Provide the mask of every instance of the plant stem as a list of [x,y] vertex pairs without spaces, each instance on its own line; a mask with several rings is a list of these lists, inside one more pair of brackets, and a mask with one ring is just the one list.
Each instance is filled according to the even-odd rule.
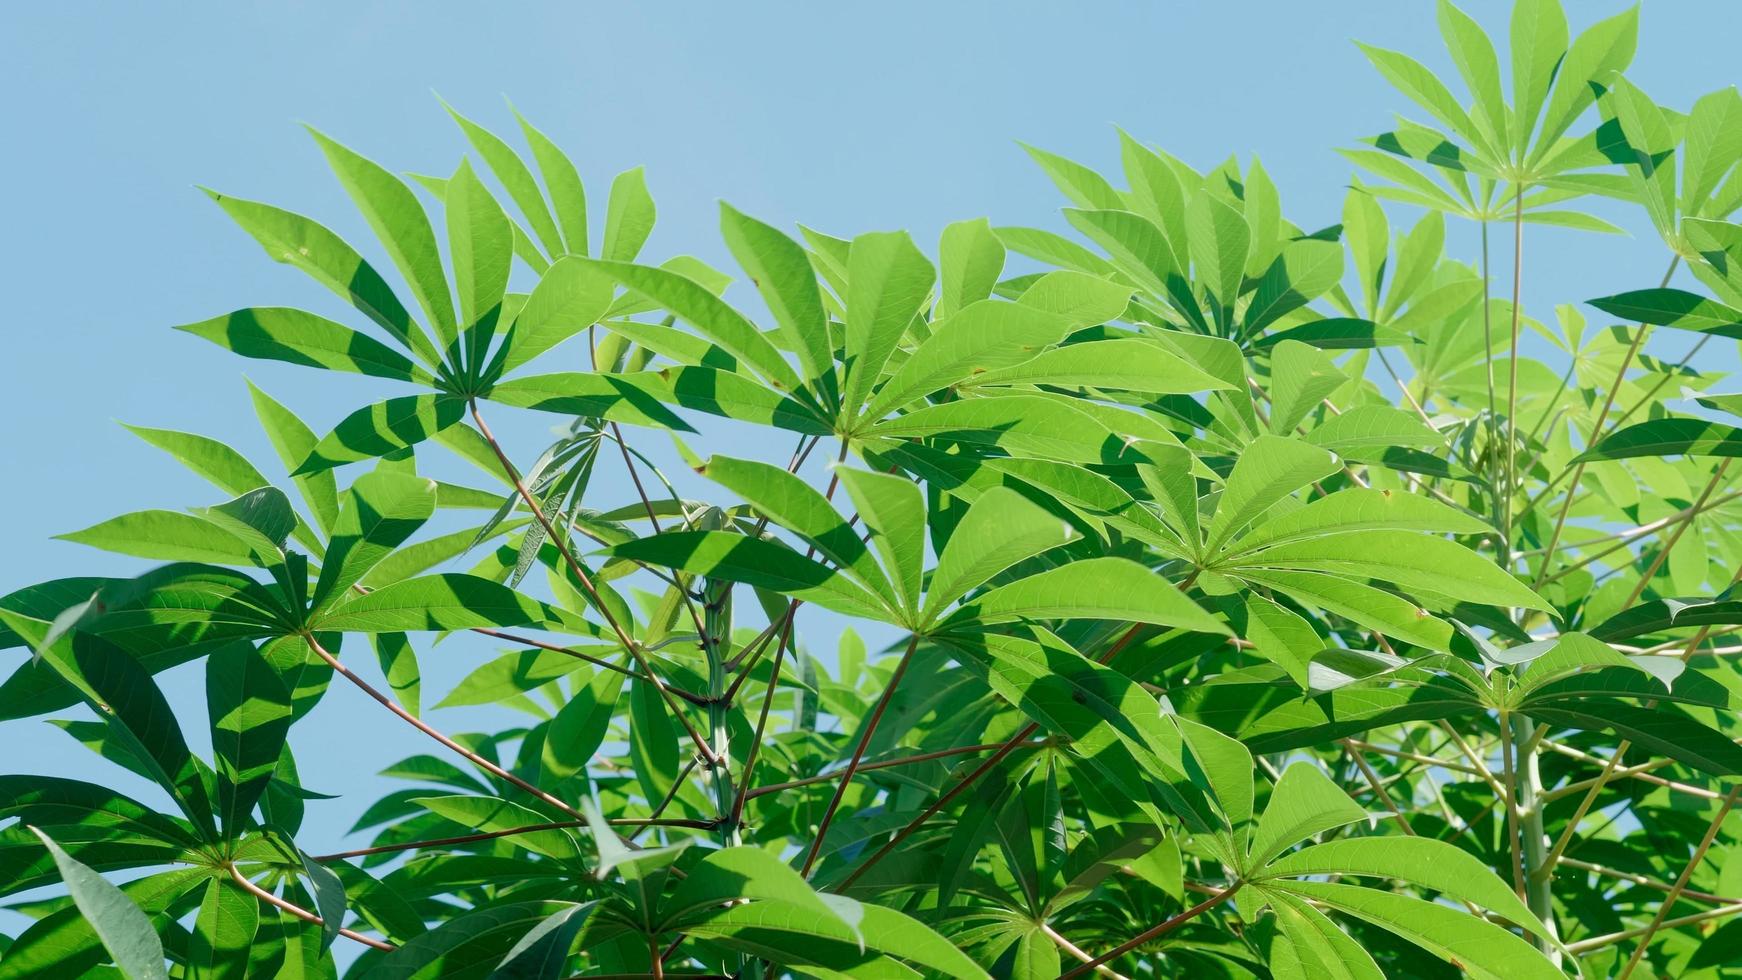
[[1522,206],[1524,186],[1520,185],[1514,188],[1514,250],[1507,400],[1507,440],[1505,462],[1505,506],[1502,515],[1502,567],[1510,569],[1513,540],[1513,504],[1516,488],[1518,351],[1521,327],[1521,298],[1523,253]]
[[[1647,324],[1640,323],[1635,326],[1634,335],[1600,409],[1592,429],[1591,446],[1600,442],[1603,427],[1631,365],[1648,331]],[[1579,482],[1587,464],[1582,462],[1576,465],[1571,475],[1564,503],[1558,514],[1548,543],[1544,551],[1540,570],[1533,587],[1539,588],[1543,584],[1579,486]],[[1678,254],[1673,258],[1660,283],[1660,289],[1668,285],[1681,259]]]
[[1238,882],[1216,893],[1204,901],[1180,913],[1124,943],[1110,951],[1062,974],[1058,980],[1069,980],[1105,963],[1109,962],[1167,933],[1228,900],[1240,889],[1243,883]]
[[1656,932],[1663,927],[1669,911],[1680,896],[1692,874],[1701,863],[1742,791],[1742,785],[1738,785],[1729,792],[1692,855],[1682,870],[1649,926],[1641,934],[1639,942],[1618,975],[1617,980],[1626,980],[1638,965]]
[[[324,920],[318,915],[279,897],[253,883],[231,864],[228,869],[232,880],[241,888],[256,898],[284,911],[306,922],[324,927]],[[366,936],[341,926],[337,931],[339,935],[380,951],[391,952],[398,948],[392,944]]]
[[1718,466],[1689,511],[1688,517],[1679,524],[1639,580],[1622,608],[1625,609],[1635,604],[1643,594],[1686,530],[1694,525],[1697,515],[1720,484],[1732,460],[1726,457]]
[[[1010,754],[1027,742],[1041,726],[1032,721],[1007,741],[992,755],[954,785],[899,831],[887,842],[830,890],[842,893],[873,866],[884,858],[934,816]],[[1107,664],[1136,637],[1143,624],[1135,624],[1129,628],[1111,648],[1096,660],[1103,665]],[[1182,592],[1196,576],[1195,570],[1181,587]]]
[[474,398],[470,403],[471,414],[475,423],[524,503],[544,528],[547,536],[567,564],[591,602],[600,613],[621,644],[637,662],[640,669],[654,685],[667,705],[668,710],[680,723],[707,763],[716,765],[719,761],[674,700],[674,696],[655,671],[638,645],[628,635],[603,601],[589,574],[574,555],[565,538],[557,534],[555,527],[532,496],[518,472],[482,417],[477,402]]
[[1534,725],[1527,716],[1515,715],[1511,719],[1511,731],[1502,735],[1513,739],[1518,770],[1515,775],[1523,880],[1527,905],[1547,929],[1547,936],[1532,933],[1531,940],[1557,967],[1561,958],[1552,892],[1552,875],[1539,875],[1536,870],[1549,865],[1545,851],[1547,846],[1538,755],[1538,743],[1532,736]]
[[813,841],[801,868],[801,874],[808,878],[818,857],[829,827],[860,764],[866,749],[917,649],[920,637],[916,634],[910,638],[906,648],[870,716],[866,721],[849,763],[836,786],[836,790],[814,834]]
[[[962,755],[973,754],[1001,748],[1004,743],[989,743],[945,749],[880,761],[863,763],[859,767],[858,772],[867,772],[916,764]],[[838,780],[846,774],[845,768],[829,772],[781,783],[755,787],[748,792],[747,796],[753,798],[772,793]],[[1037,740],[1018,747],[1027,748],[1040,748],[1052,743],[1046,740]]]
[[1524,866],[1517,808],[1517,785],[1513,751],[1514,745],[1510,732],[1510,711],[1503,709],[1498,713],[1498,729],[1502,766],[1502,804],[1504,808],[1508,847],[1511,857],[1512,874],[1515,890],[1521,900],[1525,897]]
[[585,818],[582,813],[560,799],[536,787],[485,758],[466,748],[414,716],[353,672],[330,653],[310,633],[304,633],[304,638],[311,650],[334,670],[395,715],[438,742],[494,776],[577,818]]

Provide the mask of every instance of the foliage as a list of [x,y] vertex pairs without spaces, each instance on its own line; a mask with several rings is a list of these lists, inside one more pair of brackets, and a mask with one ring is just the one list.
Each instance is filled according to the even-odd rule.
[[[1050,152],[1028,150],[1065,196],[1072,236],[975,220],[949,225],[931,256],[902,232],[790,234],[723,204],[720,232],[740,271],[641,257],[656,211],[639,169],[613,180],[600,223],[572,160],[523,119],[525,153],[455,111],[473,153],[446,177],[402,178],[320,132],[313,135],[400,281],[311,217],[215,191],[211,198],[268,252],[350,304],[345,324],[298,308],[245,308],[180,328],[237,353],[400,383],[320,435],[264,390],[249,391],[283,476],[195,433],[134,429],[216,488],[198,507],[125,513],[64,537],[161,564],[134,578],[82,577],[33,584],[0,598],[0,641],[20,654],[0,690],[0,718],[90,711],[60,724],[106,759],[161,786],[172,813],[75,777],[0,776],[0,890],[11,896],[64,880],[66,895],[22,904],[35,923],[0,946],[0,976],[325,977],[565,977],[573,975],[1407,977],[1715,976],[1732,969],[1742,897],[1736,651],[1742,547],[1731,460],[1742,453],[1742,396],[1707,393],[1706,344],[1742,331],[1742,96],[1723,88],[1681,112],[1658,105],[1623,75],[1635,50],[1636,10],[1571,33],[1558,0],[1518,0],[1507,68],[1476,22],[1442,0],[1438,19],[1465,96],[1404,53],[1362,48],[1416,114],[1345,154],[1359,172],[1337,225],[1295,225],[1262,164],[1231,159],[1205,172],[1121,132],[1118,181]],[[312,855],[300,826],[310,801],[287,738],[338,678],[439,744],[384,773],[408,781],[361,814],[362,850]],[[1578,205],[1592,195],[1641,207],[1664,241],[1668,274],[1536,319],[1521,304],[1527,224],[1615,231]],[[417,660],[433,641],[465,630],[501,646],[435,706],[501,704],[528,716],[521,727],[449,736],[427,704]],[[175,717],[153,675],[202,660],[210,718]],[[544,449],[504,447],[485,419],[508,408],[546,414],[561,434]],[[1477,260],[1447,256],[1448,219],[1476,223]],[[599,469],[623,467],[636,496],[599,500]],[[475,466],[486,487],[434,480],[447,456]],[[1493,224],[1511,235],[1511,275],[1490,269]],[[210,724],[212,758],[191,752],[184,726]],[[695,470],[681,494],[658,461],[674,457]],[[702,449],[712,444],[770,448],[763,460]]]

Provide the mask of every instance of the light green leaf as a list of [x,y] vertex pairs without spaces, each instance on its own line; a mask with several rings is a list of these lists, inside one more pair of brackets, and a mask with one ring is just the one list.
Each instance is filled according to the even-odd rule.
[[318,142],[327,161],[413,291],[445,348],[457,342],[458,335],[447,279],[444,273],[435,234],[422,206],[409,186],[390,172],[311,128],[310,132]]
[[1019,364],[1063,339],[1072,327],[1068,320],[1018,304],[994,300],[983,300],[971,304],[953,317],[933,324],[931,334],[906,360],[874,396],[864,414],[875,420],[945,387],[975,379],[981,373]]
[[393,398],[368,406],[349,415],[318,443],[291,475],[304,476],[351,462],[381,457],[414,446],[459,421],[465,413],[465,402],[453,396],[416,395]]
[[997,486],[983,493],[971,506],[950,537],[933,572],[921,619],[930,622],[954,601],[1015,564],[1075,540],[1077,535],[1068,524],[1016,491]]
[[999,623],[1020,619],[1058,619],[1091,618],[1176,627],[1201,632],[1228,634],[1226,626],[1203,610],[1160,575],[1126,559],[1109,557],[1080,560],[1000,586],[971,601],[950,617],[949,622]]
[[935,317],[941,320],[948,318],[967,306],[990,296],[1004,267],[1006,251],[985,218],[951,223],[942,232],[939,251],[940,288]]
[[146,914],[121,891],[94,871],[70,856],[43,831],[31,828],[52,855],[73,900],[125,976],[133,980],[167,980],[163,945]]
[[434,481],[408,474],[379,470],[361,476],[346,492],[310,606],[317,611],[344,600],[346,592],[384,558],[413,535],[434,513],[437,489]]
[[1240,456],[1228,478],[1210,525],[1207,546],[1209,552],[1215,553],[1235,534],[1277,503],[1302,487],[1335,473],[1341,466],[1334,454],[1300,441],[1273,436],[1259,436]]
[[1248,869],[1262,869],[1287,848],[1310,837],[1365,819],[1368,815],[1347,793],[1311,762],[1297,761],[1290,764],[1276,784],[1252,835],[1248,853]]
[[643,167],[637,167],[618,174],[611,186],[600,254],[604,260],[619,262],[633,262],[650,235],[656,220],[656,207],[646,185]]
[[898,607],[910,613],[918,611],[925,550],[926,506],[922,489],[916,484],[899,476],[843,467],[836,470],[857,512],[871,533],[870,543],[880,556],[887,578],[899,592]]
[[774,317],[785,346],[796,354],[805,379],[814,382],[833,375],[833,340],[829,318],[824,310],[815,275],[803,247],[775,228],[742,213],[721,202],[721,231],[731,251],[757,288]]
[[887,621],[891,613],[871,594],[831,568],[773,542],[732,533],[712,531],[673,531],[637,539],[609,548],[607,553],[614,557],[747,584],[774,591],[845,614]]
[[462,573],[445,573],[402,580],[336,606],[319,618],[320,629],[349,632],[444,631],[482,627],[506,627],[552,622],[560,619],[552,609],[491,580]]
[[1565,980],[1562,971],[1524,940],[1504,929],[1470,913],[1410,896],[1351,885],[1298,881],[1272,883],[1269,887],[1324,904],[1377,925],[1463,968],[1491,978],[1513,980]]
[[915,316],[923,309],[934,282],[935,270],[906,233],[868,233],[855,238],[848,255],[848,286],[844,342],[845,355],[842,418],[855,418]]

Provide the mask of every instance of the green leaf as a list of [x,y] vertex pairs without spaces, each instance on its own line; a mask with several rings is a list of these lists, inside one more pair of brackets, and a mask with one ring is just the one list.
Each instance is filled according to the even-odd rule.
[[1275,435],[1289,435],[1326,397],[1348,382],[1348,377],[1322,352],[1309,345],[1286,339],[1275,346],[1272,352],[1270,393],[1272,402],[1270,428]]
[[[115,956],[105,949],[105,938],[94,926],[94,921],[75,903],[43,916],[17,936],[0,960],[0,980],[33,980],[44,977],[91,975]],[[179,905],[182,895],[207,881],[207,871],[190,868],[136,879],[119,885],[120,891],[146,915],[167,925],[173,917],[168,910]],[[146,972],[132,974],[137,978],[154,976]],[[149,955],[141,955],[142,962],[150,962]],[[38,847],[33,840],[28,846]]]
[[248,358],[280,361],[331,370],[345,371],[433,386],[434,378],[403,355],[369,337],[312,313],[291,308],[265,307],[239,310],[227,315],[176,327]]
[[1186,217],[1189,236],[1189,248],[1196,280],[1205,287],[1218,303],[1224,318],[1230,315],[1241,284],[1250,246],[1250,231],[1242,214],[1225,200],[1207,191],[1200,191],[1188,205]]
[[1089,168],[1066,158],[1022,143],[1023,148],[1065,195],[1078,205],[1085,208],[1118,208],[1122,206],[1122,197],[1102,176]]
[[339,236],[309,218],[267,204],[231,197],[209,190],[205,192],[260,244],[274,261],[293,265],[336,294],[344,298],[390,334],[431,368],[440,363],[440,355],[380,274]]
[[856,417],[912,321],[923,308],[932,289],[936,271],[906,233],[867,233],[854,239],[848,255],[848,288],[844,336],[842,419]]
[[1233,554],[1237,554],[1268,545],[1354,530],[1407,530],[1464,534],[1484,534],[1494,530],[1485,521],[1426,496],[1401,491],[1349,488],[1314,500],[1298,510],[1275,517],[1237,540]]
[[1450,907],[1399,894],[1344,884],[1292,881],[1284,885],[1272,882],[1269,887],[1321,903],[1374,924],[1468,970],[1484,971],[1487,975],[1515,980],[1555,980],[1565,975],[1538,951],[1517,936],[1477,916]]
[[837,468],[842,484],[861,519],[871,532],[870,543],[881,558],[885,576],[898,592],[897,607],[911,613],[918,611],[925,552],[926,507],[922,488],[901,476],[842,467]]
[[260,905],[255,898],[226,881],[214,879],[208,885],[195,921],[189,952],[189,976],[209,980],[240,980],[248,975],[249,952],[260,926]]
[[1553,607],[1524,584],[1488,560],[1449,540],[1413,532],[1380,529],[1347,531],[1277,544],[1227,560],[1230,567],[1289,569],[1386,580],[1406,590],[1416,588],[1470,602],[1550,611]]
[[1614,432],[1575,458],[1572,462],[1585,462],[1643,457],[1659,457],[1677,455],[1708,457],[1734,457],[1742,454],[1742,428],[1695,418],[1681,417],[1668,417],[1635,424]]
[[[252,402],[261,424],[286,470],[294,470],[311,455],[319,439],[297,416],[250,382],[249,387]],[[338,516],[339,504],[335,477],[331,469],[292,478],[322,532],[330,533]],[[307,544],[314,535],[301,536]],[[247,488],[235,488],[229,492],[241,492]]]
[[1549,932],[1523,902],[1483,862],[1453,844],[1424,837],[1349,837],[1312,845],[1271,862],[1261,872],[1266,877],[1307,877],[1321,875],[1359,875],[1398,879],[1487,909],[1541,936]]
[[169,511],[149,510],[120,516],[79,531],[58,535],[61,539],[131,556],[169,561],[205,562],[232,565],[254,564],[255,552],[247,543],[221,526],[198,516]]
[[218,780],[218,808],[224,829],[232,839],[244,825],[277,766],[292,719],[291,694],[277,671],[249,644],[229,644],[208,657],[206,672],[206,694]]
[[379,470],[361,476],[345,494],[310,607],[317,612],[343,600],[348,592],[366,573],[416,532],[435,512],[436,484],[431,480],[406,474]]
[[444,102],[444,107],[466,135],[467,139],[507,191],[550,255],[559,256],[565,251],[562,240],[532,173],[518,155],[508,144],[485,128],[462,115]]
[[1087,210],[1067,209],[1063,212],[1073,226],[1108,252],[1119,269],[1155,296],[1169,296],[1172,278],[1184,271],[1178,267],[1173,248],[1162,231],[1142,215],[1123,210]]
[[1068,524],[1016,491],[997,486],[982,494],[966,513],[945,546],[932,575],[921,620],[934,621],[951,603],[1019,562],[1067,544],[1078,537]]
[[484,627],[508,627],[550,622],[559,618],[554,610],[503,585],[481,577],[460,573],[445,573],[403,580],[334,606],[317,620],[321,629],[348,632],[391,632],[446,631]]
[[422,206],[409,186],[390,172],[311,128],[311,132],[334,172],[414,292],[444,347],[450,347],[459,339],[447,279],[443,271],[435,234]]
[[[760,462],[713,456],[700,472],[733,492],[781,526],[803,537],[828,559],[892,607],[899,605],[892,587],[858,532],[847,524],[826,498],[802,479],[783,468]],[[923,512],[918,512],[919,524],[923,528]]]
[[1248,335],[1254,334],[1303,307],[1337,285],[1343,274],[1343,254],[1340,244],[1307,239],[1288,243],[1271,263],[1257,283],[1243,317],[1243,331]]
[[688,322],[706,337],[755,370],[772,385],[784,392],[799,392],[804,384],[768,338],[749,320],[696,280],[664,268],[636,265],[625,262],[599,261],[595,266],[629,289],[646,297],[679,318]]
[[795,352],[805,379],[814,383],[833,376],[833,341],[829,318],[824,310],[814,271],[802,246],[780,231],[721,202],[721,228],[728,247],[757,288],[776,321],[783,346]]
[[1280,934],[1279,941],[1271,949],[1271,966],[1278,980],[1384,980],[1384,975],[1363,946],[1338,928],[1324,914],[1305,902],[1288,895],[1271,893],[1267,895],[1275,912]]
[[552,914],[529,930],[508,952],[490,976],[490,980],[557,980],[567,974],[566,968],[571,948],[597,907],[597,903],[590,902],[564,908]]
[[589,245],[587,207],[584,185],[575,166],[557,145],[516,111],[515,115],[527,140],[544,181],[553,211],[564,236],[566,253],[586,257]]
[[[409,801],[475,832],[490,832],[542,825],[553,821],[538,812],[500,798],[473,795],[420,796]],[[548,857],[561,860],[577,860],[580,856],[579,846],[567,829],[552,828],[514,835],[506,839],[515,845]],[[617,677],[620,687],[622,675],[611,675]]]
[[1559,0],[1519,0],[1513,7],[1510,24],[1511,69],[1514,119],[1514,143],[1520,146],[1528,144],[1569,41],[1568,22]]
[[1154,394],[1183,394],[1226,389],[1232,386],[1210,375],[1155,342],[1134,338],[1075,343],[1043,352],[1016,365],[978,373],[962,382],[976,386],[1007,385],[1053,385],[1126,390]]
[[587,684],[574,683],[572,693],[553,719],[545,735],[542,757],[545,771],[557,778],[564,778],[583,771],[606,738],[624,683],[624,676],[616,671],[597,670]]
[[1533,158],[1540,159],[1632,61],[1637,41],[1638,7],[1631,7],[1593,25],[1578,36],[1567,51],[1555,73],[1555,82],[1543,120],[1543,125]]
[[991,296],[1005,263],[1006,251],[986,219],[981,218],[953,223],[945,227],[941,237],[939,251],[940,289],[935,315],[939,320],[947,318],[971,304]]
[[1251,836],[1247,857],[1249,869],[1263,868],[1290,846],[1313,836],[1365,819],[1368,814],[1312,762],[1297,761],[1290,764],[1277,782]]
[[474,372],[480,367],[491,338],[497,330],[513,258],[513,237],[509,219],[464,159],[448,183],[444,197],[449,252],[454,269],[454,284],[459,303],[459,325]]
[[1734,338],[1742,337],[1742,312],[1714,301],[1683,290],[1663,287],[1638,290],[1590,300],[1589,304],[1616,317],[1648,324],[1668,326]]
[[305,476],[351,462],[381,457],[412,447],[460,421],[465,411],[465,402],[452,396],[416,395],[393,398],[361,409],[348,416],[317,444],[292,475]]
[[1491,41],[1475,20],[1447,0],[1439,0],[1437,11],[1439,26],[1455,65],[1474,98],[1478,123],[1488,148],[1492,150],[1496,158],[1503,159],[1509,148],[1508,111],[1502,91],[1498,59]]
[[482,978],[512,950],[528,932],[572,904],[547,901],[527,901],[485,906],[456,915],[427,932],[414,937],[389,955],[376,960],[359,974],[361,980],[434,980],[459,977]]
[[871,400],[864,413],[868,418],[879,419],[936,391],[974,378],[982,372],[1018,365],[1063,339],[1072,327],[1068,320],[1021,305],[997,300],[983,300],[970,305],[951,318],[933,324],[931,335],[910,355]]
[[832,569],[773,542],[732,533],[712,531],[673,531],[625,542],[606,551],[614,557],[747,584],[774,591],[845,614],[887,621],[890,612],[871,594]]
[[148,917],[127,895],[86,866],[70,856],[45,833],[32,829],[50,851],[74,902],[124,974],[133,980],[167,980],[163,946]]
[[1450,91],[1429,69],[1406,55],[1356,42],[1368,59],[1393,86],[1424,109],[1440,123],[1473,146],[1481,146],[1482,142],[1469,116]]
[[1127,559],[1108,557],[1079,560],[1002,586],[979,596],[950,617],[951,622],[999,623],[1021,618],[1040,619],[1090,618],[1167,626],[1225,635],[1228,629],[1159,575]]
[[1229,476],[1218,503],[1208,533],[1207,549],[1214,554],[1235,534],[1277,503],[1301,488],[1326,477],[1341,468],[1335,454],[1297,440],[1271,436],[1259,436],[1240,456]]
[[655,204],[647,188],[643,168],[637,167],[616,175],[610,190],[600,255],[607,261],[630,262],[635,259],[651,232],[656,220]]

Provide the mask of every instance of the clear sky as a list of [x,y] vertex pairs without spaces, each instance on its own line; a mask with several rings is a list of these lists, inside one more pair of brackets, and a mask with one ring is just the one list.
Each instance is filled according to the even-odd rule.
[[[348,411],[391,393],[385,383],[239,359],[169,327],[251,305],[305,304],[343,318],[330,299],[266,256],[196,190],[195,183],[316,215],[373,255],[367,235],[299,122],[310,123],[395,170],[450,173],[465,146],[432,92],[501,132],[512,131],[505,96],[579,161],[599,216],[612,173],[644,164],[661,216],[646,257],[690,253],[731,269],[717,234],[717,199],[780,225],[802,222],[836,234],[906,227],[928,248],[945,222],[974,217],[1060,229],[1060,197],[1014,143],[1020,139],[1110,170],[1117,162],[1116,124],[1200,167],[1257,154],[1280,187],[1286,215],[1311,229],[1336,222],[1350,168],[1332,149],[1387,128],[1392,113],[1413,111],[1371,69],[1350,39],[1408,51],[1452,78],[1428,0],[1042,3],[1037,2],[443,3],[6,4],[0,7],[0,81],[5,117],[0,294],[8,298],[0,363],[0,426],[6,458],[0,492],[0,593],[57,575],[134,573],[146,565],[48,538],[130,510],[215,503],[214,491],[118,426],[117,421],[196,431],[228,441],[278,473],[248,407],[244,373],[325,431]],[[292,736],[309,787],[345,797],[311,805],[305,845],[336,849],[352,818],[387,785],[371,774],[410,752],[441,751],[349,689],[335,687],[313,720]],[[1700,93],[1734,82],[1739,23],[1724,0],[1647,3],[1632,78],[1660,102],[1685,110]],[[1532,227],[1530,310],[1657,282],[1664,260],[1660,244],[1636,215],[1619,212],[1635,237],[1604,239]],[[0,724],[0,771],[73,773],[151,795],[39,719]],[[423,654],[428,702],[491,651],[457,642]],[[206,744],[198,667],[163,678],[195,746]],[[1567,0],[1575,30],[1624,6],[1614,0]],[[1503,38],[1509,3],[1467,0],[1463,5]],[[528,456],[548,419],[509,425]],[[456,710],[434,718],[452,731],[495,717]],[[1452,222],[1448,249],[1470,257],[1474,230]],[[602,498],[621,503],[628,491],[607,479]],[[0,670],[11,671],[22,651],[2,651]]]

